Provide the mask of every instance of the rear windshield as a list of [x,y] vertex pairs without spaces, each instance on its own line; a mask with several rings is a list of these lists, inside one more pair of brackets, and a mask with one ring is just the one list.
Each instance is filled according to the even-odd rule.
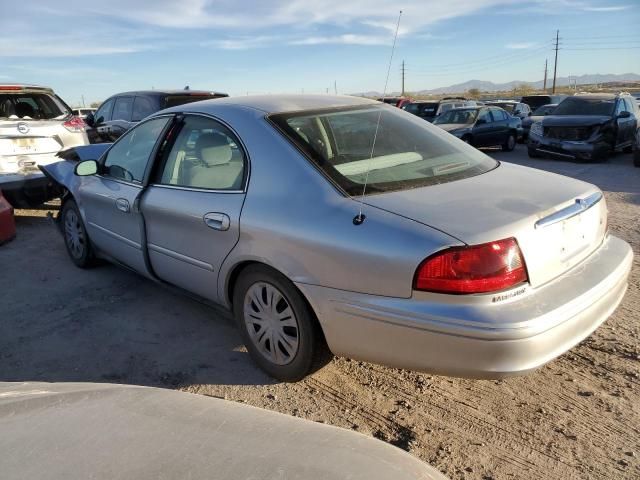
[[454,109],[440,115],[434,122],[436,124],[470,124],[474,123],[477,117],[478,113],[478,109]]
[[588,98],[568,97],[559,104],[555,109],[553,113],[555,115],[592,115],[609,116],[613,114],[615,103],[615,98],[608,99]]
[[415,115],[435,116],[439,105],[439,103],[412,103],[405,106],[406,111]]
[[205,94],[187,94],[185,95],[170,95],[165,98],[165,104],[163,108],[168,108],[176,106],[195,102],[223,97],[227,95]]
[[496,167],[498,163],[484,154],[466,145],[444,131],[398,109],[380,106],[343,108],[328,110],[278,114],[270,117],[280,130],[338,185],[351,196],[361,195],[366,180],[368,194],[408,189],[458,180],[484,173]]
[[51,95],[44,93],[28,93],[0,93],[0,118],[5,119],[46,120],[62,118],[66,117],[70,113],[63,104]]

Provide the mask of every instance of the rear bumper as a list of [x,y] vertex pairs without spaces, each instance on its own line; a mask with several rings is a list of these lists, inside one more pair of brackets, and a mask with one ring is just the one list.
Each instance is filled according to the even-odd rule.
[[546,154],[557,157],[587,160],[603,158],[609,153],[610,146],[604,142],[589,143],[582,141],[576,141],[556,140],[534,135],[528,135],[528,147],[534,149],[539,153]]
[[0,189],[8,201],[15,207],[25,207],[32,206],[43,203],[52,198],[55,194],[55,189],[52,181],[40,172],[32,172],[22,174],[18,173],[14,174],[0,174]]
[[609,235],[600,248],[586,260],[554,281],[539,287],[519,287],[500,295],[462,296],[415,293],[414,298],[406,299],[373,296],[308,285],[298,285],[313,307],[319,319],[329,346],[335,354],[396,367],[471,378],[497,378],[526,373],[539,367],[565,352],[588,336],[611,315],[624,296],[633,257],[631,247],[625,242]]

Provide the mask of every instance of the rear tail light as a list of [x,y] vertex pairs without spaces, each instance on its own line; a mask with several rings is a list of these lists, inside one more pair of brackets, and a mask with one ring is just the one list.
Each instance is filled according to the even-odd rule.
[[427,258],[417,269],[413,289],[440,293],[459,294],[487,293],[503,290],[528,280],[525,263],[516,240],[512,238],[506,239],[479,245],[451,248],[435,254]]
[[79,117],[73,116],[68,120],[63,123],[63,126],[68,130],[72,132],[81,132],[85,130],[86,125],[84,121]]

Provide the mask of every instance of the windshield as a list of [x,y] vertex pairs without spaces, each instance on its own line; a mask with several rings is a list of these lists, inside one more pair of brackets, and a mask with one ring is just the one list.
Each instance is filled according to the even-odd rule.
[[[460,142],[442,130],[399,110],[381,106],[374,106],[278,114],[269,118],[321,169],[336,183],[349,194],[354,196],[362,194],[364,181],[367,181],[367,194],[407,189],[448,182],[481,174],[497,167],[497,162],[478,151]],[[377,131],[375,146],[373,141]]]
[[470,124],[474,123],[477,117],[478,113],[478,109],[454,109],[440,115],[434,122],[436,124]]
[[530,108],[534,110],[546,104],[552,103],[553,101],[551,97],[547,95],[533,95],[531,96],[526,96],[522,97],[521,102],[526,104],[530,106]]
[[0,118],[9,119],[42,120],[61,119],[67,116],[70,112],[57,99],[50,95],[45,93],[0,93]]
[[552,113],[556,107],[556,105],[546,105],[537,109],[533,112],[533,116],[542,116],[547,115]]
[[591,98],[587,98],[569,97],[562,101],[555,109],[553,113],[555,115],[594,115],[609,116],[613,114],[615,103],[615,99]]
[[493,103],[490,102],[485,104],[491,106],[499,107],[505,110],[510,113],[514,113],[513,112],[515,108],[515,104],[509,103]]

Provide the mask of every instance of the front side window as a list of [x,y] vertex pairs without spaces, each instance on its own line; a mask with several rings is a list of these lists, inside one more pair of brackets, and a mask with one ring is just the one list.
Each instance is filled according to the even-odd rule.
[[159,117],[143,123],[129,131],[108,151],[103,170],[105,175],[121,180],[136,183],[142,182],[151,153],[157,141],[171,117]]
[[162,173],[160,183],[165,185],[216,190],[242,190],[245,168],[245,160],[244,155],[234,135],[228,128],[212,119],[199,116],[187,116],[174,144],[167,157]]
[[101,105],[97,111],[94,116],[95,118],[95,123],[99,124],[111,120],[111,112],[113,107],[114,101],[112,98]]
[[479,123],[491,123],[494,121],[493,120],[490,113],[488,109],[484,110],[481,110],[478,119],[482,121]]
[[491,110],[493,117],[494,121],[502,121],[507,120],[507,115],[505,111],[498,109],[493,109]]
[[116,120],[131,121],[132,116],[133,97],[118,97],[116,100],[112,116],[112,120]]
[[398,190],[402,190],[452,181],[485,173],[498,165],[496,161],[476,150],[458,142],[445,132],[399,110],[371,106],[291,113],[271,115],[270,120],[321,169],[349,195],[361,195],[363,189],[362,185],[367,181],[367,194]]

